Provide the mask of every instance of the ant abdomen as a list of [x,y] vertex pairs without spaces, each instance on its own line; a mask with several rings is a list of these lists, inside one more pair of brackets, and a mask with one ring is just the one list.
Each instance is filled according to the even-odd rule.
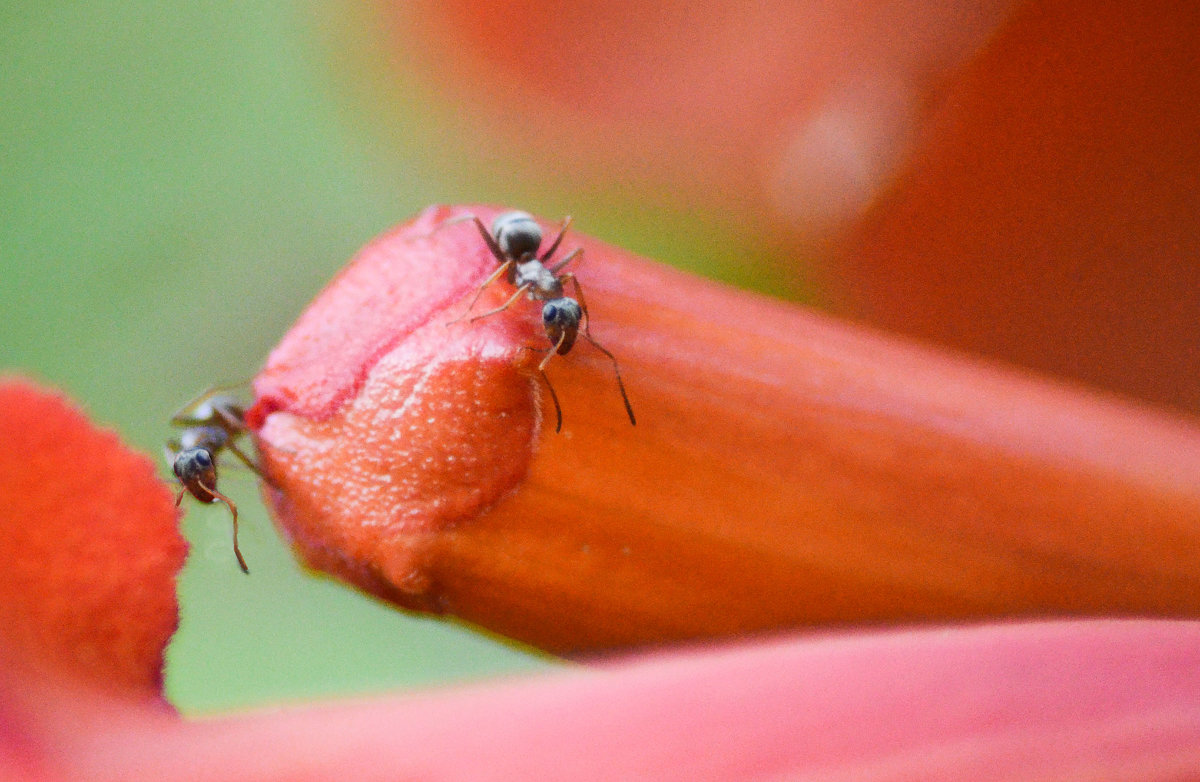
[[530,214],[519,211],[510,211],[497,216],[492,224],[492,235],[505,257],[520,261],[529,256],[535,256],[540,246],[543,235],[540,227]]

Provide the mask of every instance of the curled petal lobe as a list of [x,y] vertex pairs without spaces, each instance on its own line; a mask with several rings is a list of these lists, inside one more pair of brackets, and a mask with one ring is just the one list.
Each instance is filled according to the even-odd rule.
[[269,355],[266,368],[254,381],[257,403],[247,416],[250,426],[261,425],[267,414],[279,410],[317,420],[330,418],[362,387],[370,370],[408,337],[466,296],[494,264],[468,223],[455,230],[438,231],[439,225],[455,212],[449,208],[433,209],[367,245],[300,317],[287,338]]
[[[536,321],[506,313],[473,323],[462,320],[470,295],[497,264],[470,223],[439,229],[451,210],[433,210],[369,245],[316,300],[272,354],[255,384],[257,402],[247,414],[276,487],[266,489],[297,549],[311,566],[336,572],[369,591],[417,607],[437,611],[441,606],[426,563],[433,534],[484,511],[516,486],[525,473],[540,423],[537,378],[530,369],[537,353],[520,349],[537,343]],[[503,302],[497,285],[478,301],[478,313]],[[513,310],[529,315],[529,302],[521,301]]]

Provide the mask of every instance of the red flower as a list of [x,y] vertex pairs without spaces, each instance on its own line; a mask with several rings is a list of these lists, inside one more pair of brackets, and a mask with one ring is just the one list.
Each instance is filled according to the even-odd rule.
[[780,259],[818,268],[828,304],[886,327],[1200,413],[1200,275],[1196,272],[1200,118],[1200,18],[1193,3],[1099,4],[1086,0],[818,3],[609,2],[562,5],[542,0],[382,2],[405,67],[401,79],[424,78],[432,95],[449,96],[464,139],[446,146],[456,171],[475,149],[479,167],[512,176],[514,167],[492,162],[516,160],[542,185],[586,192],[606,193],[627,205],[668,201],[667,210],[714,215],[753,237],[753,252],[785,245]]
[[[548,366],[565,411],[564,433],[556,435],[524,344],[538,339],[536,313],[525,306],[481,322],[445,327],[490,261],[469,231],[421,232],[448,214],[436,210],[372,246],[322,296],[269,360],[251,417],[275,488],[269,493],[303,557],[390,596],[454,610],[556,649],[583,649],[786,625],[805,615],[835,621],[930,615],[1139,606],[1194,614],[1190,568],[1196,511],[1194,431],[1184,424],[921,350],[651,267],[588,239],[585,283],[597,335],[627,367],[637,429],[625,419],[608,359],[581,346]],[[1179,779],[1200,767],[1200,623],[1090,621],[791,636],[657,655],[498,685],[187,722],[166,709],[160,692],[162,651],[177,618],[172,580],[184,553],[170,493],[149,465],[54,395],[13,380],[0,384],[0,713],[0,777],[24,780],[280,780],[434,778]],[[978,541],[927,511],[948,484],[978,524]],[[380,499],[400,503],[399,535],[389,540],[350,513],[377,513]],[[1005,558],[1061,568],[1021,579]],[[722,511],[749,498],[757,504],[735,524]],[[804,449],[779,436],[781,421],[803,436]],[[673,492],[661,477],[669,468],[690,488]],[[739,601],[728,598],[748,583],[762,590]],[[437,463],[449,453],[461,472]]]
[[[442,224],[471,210],[490,224],[496,209],[436,207],[370,244],[318,297],[276,348],[255,384],[258,401],[248,417],[275,488],[267,495],[304,561],[407,607],[449,613],[548,650],[573,652],[818,625],[1046,615],[1175,615],[1200,611],[1200,576],[1191,553],[1200,549],[1200,431],[1193,425],[1040,380],[921,348],[656,265],[584,236],[570,234],[562,249],[584,248],[576,267],[590,308],[592,332],[620,360],[639,422],[633,428],[624,412],[611,360],[584,340],[545,368],[563,408],[564,432],[554,434],[555,412],[535,365],[548,347],[536,303],[521,299],[505,311],[475,322],[460,320],[477,285],[499,266],[472,223]],[[473,311],[484,312],[509,298],[510,284],[492,284]]]

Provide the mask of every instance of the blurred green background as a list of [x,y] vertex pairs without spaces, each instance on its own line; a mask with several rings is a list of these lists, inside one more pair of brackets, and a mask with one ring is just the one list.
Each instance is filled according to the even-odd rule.
[[[473,128],[389,54],[389,43],[369,4],[110,2],[86,4],[10,0],[0,7],[0,367],[62,388],[135,445],[159,458],[170,412],[212,383],[248,380],[305,305],[356,250],[373,236],[432,202],[486,201],[518,205],[552,217],[572,213],[579,229],[646,254],[759,288],[774,287],[746,258],[751,238],[717,218],[660,206],[674,200],[570,186],[569,170],[544,171],[523,167],[520,149],[506,160],[485,161],[469,154]],[[553,662],[452,624],[406,615],[331,581],[302,572],[271,526],[250,473],[229,469],[221,487],[238,501],[244,515],[241,543],[253,575],[242,576],[231,554],[226,509],[187,503],[184,530],[193,547],[181,580],[182,625],[168,652],[167,693],[184,712],[195,713],[319,696],[377,691],[539,669]]]

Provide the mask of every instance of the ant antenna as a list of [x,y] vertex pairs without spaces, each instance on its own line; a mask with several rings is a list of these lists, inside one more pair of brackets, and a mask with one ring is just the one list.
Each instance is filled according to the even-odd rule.
[[631,425],[636,426],[636,419],[624,385],[617,360],[613,354],[594,339],[585,328],[584,333],[585,336],[591,344],[607,356],[612,362],[614,368],[614,372],[625,409],[629,418]]
[[[197,479],[196,484],[213,498],[222,502],[229,508],[232,518],[232,534],[233,550],[237,561],[242,572],[248,575],[249,570],[239,546],[238,537],[238,510],[236,504],[227,496],[219,492],[214,488]],[[190,491],[186,486],[177,494],[175,505],[179,507],[185,494]]]
[[595,347],[607,356],[612,362],[620,393],[631,425],[636,426],[636,419],[629,400],[615,355],[599,343],[590,333],[590,318],[585,298],[581,287],[574,273],[568,273],[559,277],[560,281],[569,280],[572,284],[580,305],[582,316],[580,320],[582,325],[585,338]]
[[[558,345],[552,347],[550,352],[539,364],[538,371],[545,382],[555,408],[556,416],[556,421],[555,434],[560,433],[563,420],[561,405],[551,382],[544,369],[545,365],[557,349]],[[542,353],[543,351],[537,348],[529,346],[522,346],[522,349],[533,352]]]

